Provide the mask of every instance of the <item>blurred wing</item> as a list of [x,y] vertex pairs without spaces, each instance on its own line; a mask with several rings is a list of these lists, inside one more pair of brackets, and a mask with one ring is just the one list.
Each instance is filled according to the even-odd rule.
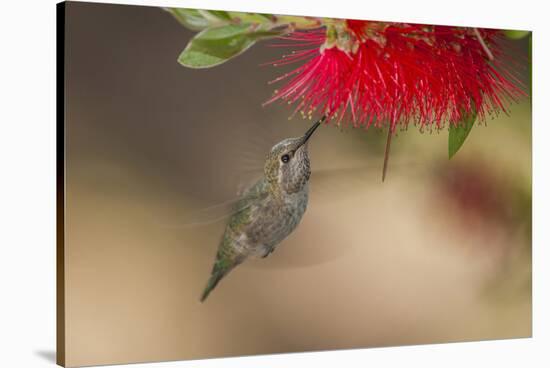
[[[163,219],[159,220],[160,216],[155,216],[159,224],[165,228],[195,230],[225,221],[233,214],[241,210],[238,204],[244,193],[256,183],[263,175],[263,167],[265,158],[271,147],[289,133],[281,133],[281,127],[287,127],[280,124],[259,123],[252,119],[248,121],[239,121],[235,128],[223,131],[223,137],[217,136],[208,136],[208,141],[217,142],[207,150],[206,154],[211,155],[200,165],[190,165],[182,168],[182,173],[193,180],[180,179],[188,188],[182,188],[178,195],[181,199],[181,203],[175,203],[172,213],[162,215]],[[196,156],[204,154],[196,152]],[[195,183],[192,187],[188,183]],[[214,130],[211,134],[218,133]]]
[[166,228],[179,229],[193,228],[217,223],[226,220],[233,214],[245,209],[244,207],[238,207],[239,202],[239,198],[234,198],[225,202],[202,208],[195,209],[185,214],[179,219],[171,224],[164,222],[161,226]]
[[229,217],[244,210],[249,207],[254,196],[258,194],[253,192],[254,185],[258,183],[258,179],[254,179],[244,180],[244,177],[236,186],[235,191],[236,195],[220,203],[210,204],[203,207],[191,206],[185,209],[183,213],[176,216],[176,219],[172,218],[168,221],[163,221],[159,224],[164,228],[181,229],[189,229],[201,227],[227,221]]

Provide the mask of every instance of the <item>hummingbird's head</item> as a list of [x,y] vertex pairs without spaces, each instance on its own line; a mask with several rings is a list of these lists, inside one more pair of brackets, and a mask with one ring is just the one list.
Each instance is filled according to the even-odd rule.
[[265,176],[269,182],[276,185],[287,193],[295,193],[301,190],[308,182],[311,172],[307,144],[309,139],[320,124],[325,120],[324,115],[320,120],[315,123],[303,136],[295,138],[287,138],[273,146],[267,158],[264,169]]

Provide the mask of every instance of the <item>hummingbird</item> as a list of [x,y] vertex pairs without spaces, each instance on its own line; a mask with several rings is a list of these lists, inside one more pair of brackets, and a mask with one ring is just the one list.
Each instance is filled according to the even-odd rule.
[[295,230],[304,215],[308,202],[308,183],[311,173],[308,151],[308,141],[315,131],[327,117],[323,116],[311,126],[303,136],[285,139],[273,146],[267,156],[264,166],[264,175],[242,195],[236,203],[232,214],[228,220],[222,239],[219,245],[210,277],[199,301],[204,302],[210,293],[227,274],[249,257],[266,257],[273,252],[279,243]]

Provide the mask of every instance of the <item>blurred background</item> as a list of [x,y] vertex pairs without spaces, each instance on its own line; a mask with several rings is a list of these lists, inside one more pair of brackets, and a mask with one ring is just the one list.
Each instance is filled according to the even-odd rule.
[[[248,261],[225,278],[204,304],[199,303],[225,225],[222,217],[226,202],[260,174],[264,158],[271,146],[284,138],[301,135],[312,123],[297,117],[289,121],[290,108],[279,105],[261,106],[276,87],[266,84],[285,71],[260,64],[280,58],[282,50],[258,44],[239,57],[213,69],[192,70],[181,67],[175,60],[193,34],[160,8],[78,3],[68,3],[66,21],[66,345],[68,366],[169,360],[524,337],[531,336],[531,110],[528,98],[511,106],[509,116],[503,114],[474,128],[460,151],[450,162],[447,158],[447,132],[421,133],[413,127],[394,138],[386,182],[381,182],[385,132],[324,126],[316,134],[309,145],[313,171],[309,207],[298,229],[267,259]],[[527,41],[514,41],[513,49],[520,60],[527,60]]]

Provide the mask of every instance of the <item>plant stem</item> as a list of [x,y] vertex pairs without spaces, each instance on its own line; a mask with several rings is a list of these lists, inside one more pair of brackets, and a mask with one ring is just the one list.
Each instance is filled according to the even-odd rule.
[[494,57],[492,53],[487,45],[483,39],[478,29],[479,28],[473,28],[474,33],[475,35],[489,59],[489,60],[493,61],[494,59]]

